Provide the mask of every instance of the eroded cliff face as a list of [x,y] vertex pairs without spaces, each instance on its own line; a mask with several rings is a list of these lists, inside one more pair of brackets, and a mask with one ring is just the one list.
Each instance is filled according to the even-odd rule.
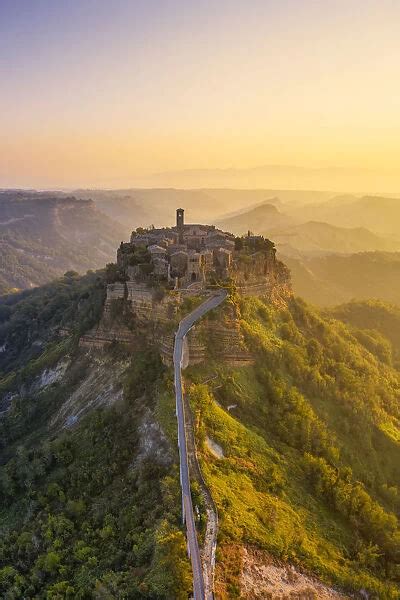
[[262,550],[251,546],[230,545],[226,544],[220,549],[236,567],[236,574],[235,581],[227,581],[223,568],[217,562],[216,581],[216,599],[221,600],[227,600],[231,597],[230,590],[233,584],[240,592],[240,598],[246,600],[345,600],[350,597],[324,584],[316,578],[287,563],[277,560]]
[[179,293],[170,292],[159,297],[156,290],[145,285],[132,282],[116,283],[107,285],[107,293],[102,317],[99,323],[90,331],[80,338],[80,347],[103,349],[108,344],[117,342],[129,345],[132,350],[142,350],[145,346],[160,342],[160,338],[175,322],[175,317],[182,300]]
[[[185,351],[185,366],[199,364],[210,358],[215,358],[222,362],[231,366],[241,366],[254,363],[254,359],[246,344],[240,325],[239,319],[234,315],[230,318],[225,315],[221,315],[214,319],[206,318],[200,323],[194,326],[187,336],[187,345]],[[170,333],[161,337],[160,347],[161,355],[165,364],[171,365],[172,361],[174,338],[174,333]]]
[[290,272],[284,263],[274,258],[266,261],[262,254],[259,259],[253,258],[251,263],[242,265],[235,271],[233,277],[238,295],[247,297],[250,296],[265,297],[274,304],[284,304],[292,294],[292,289]]
[[[212,292],[212,290],[162,290],[153,288],[143,283],[130,281],[109,284],[102,319],[98,325],[80,339],[81,347],[100,349],[114,341],[129,345],[132,351],[142,350],[146,345],[155,345],[159,348],[164,364],[172,365],[174,335],[180,319]],[[201,363],[208,357],[213,357],[232,366],[241,366],[252,363],[254,359],[253,354],[246,344],[240,324],[240,315],[234,303],[228,301],[216,315],[206,317],[190,331],[187,337],[187,361],[189,365]],[[233,277],[233,294],[238,297],[259,296],[276,305],[284,305],[292,294],[290,272],[284,264],[274,258],[266,262],[264,257],[260,255],[260,261],[255,260],[237,269]]]

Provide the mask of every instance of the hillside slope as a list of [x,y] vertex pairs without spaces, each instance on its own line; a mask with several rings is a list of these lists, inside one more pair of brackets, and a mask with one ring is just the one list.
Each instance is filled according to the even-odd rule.
[[[238,298],[233,291],[227,302],[208,316],[207,361],[184,370],[185,385],[192,407],[201,466],[218,508],[220,528],[218,537],[216,595],[218,599],[282,598],[271,582],[297,597],[341,599],[365,591],[370,598],[398,599],[400,538],[397,517],[400,509],[399,372],[384,349],[384,331],[375,345],[342,322],[317,313],[300,300],[291,300],[285,309],[256,298]],[[180,517],[179,471],[177,467],[175,402],[172,370],[160,364],[157,345],[142,335],[140,347],[112,344],[103,351],[84,352],[77,346],[78,338],[98,321],[104,297],[104,273],[90,274],[82,278],[69,276],[42,288],[12,296],[0,306],[1,327],[0,438],[2,446],[0,476],[0,593],[5,597],[120,597],[157,599],[186,598],[192,584]],[[240,368],[221,361],[214,332],[234,315],[244,336],[243,349],[251,360]],[[192,486],[200,539],[204,532],[205,510],[197,485]],[[131,319],[127,324],[134,331],[138,324]]]
[[[190,394],[196,421],[203,471],[217,504],[220,516],[217,588],[219,598],[275,598],[267,582],[277,567],[271,556],[298,566],[350,594],[363,589],[376,598],[398,598],[399,582],[397,568],[400,538],[396,515],[400,508],[399,483],[400,479],[399,372],[381,360],[372,345],[369,350],[340,322],[324,319],[300,301],[294,299],[285,310],[278,310],[257,299],[236,302],[248,346],[257,355],[254,366],[237,369],[224,367],[216,361],[204,367],[191,367],[188,376],[192,383]],[[259,568],[252,570],[249,558],[255,551]],[[311,588],[309,597],[324,597]],[[260,560],[264,565],[265,578],[261,577]],[[293,571],[293,582],[300,576]]]
[[0,194],[0,247],[1,253],[0,276],[0,294],[11,288],[27,288],[42,284],[70,270],[81,272],[102,267],[105,263],[114,259],[116,247],[126,234],[126,229],[99,211],[91,201],[83,201],[72,198],[55,196],[47,194],[4,192]]
[[311,303],[322,306],[332,306],[355,299],[362,300],[375,299],[377,298],[387,302],[400,304],[400,253],[378,252],[363,252],[358,254],[344,255],[335,254],[319,256],[285,257],[285,262],[290,269],[295,293]]
[[[1,310],[2,376],[0,389],[0,597],[5,598],[80,598],[187,599],[191,586],[190,566],[186,556],[184,536],[181,530],[179,473],[175,445],[168,441],[155,416],[157,390],[165,385],[165,370],[157,354],[146,348],[134,356],[114,346],[106,353],[88,354],[78,348],[78,336],[98,320],[104,294],[104,276],[99,273],[79,278],[66,278],[24,294],[15,294]],[[57,334],[61,324],[70,334],[65,336]]]

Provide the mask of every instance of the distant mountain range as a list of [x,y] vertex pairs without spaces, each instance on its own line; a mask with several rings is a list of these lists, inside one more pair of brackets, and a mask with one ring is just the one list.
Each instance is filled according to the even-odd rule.
[[[368,204],[372,213],[379,212],[378,205],[381,199],[374,199],[364,198],[360,200],[348,196],[334,198],[327,203],[302,207],[282,205],[277,198],[272,206],[269,200],[260,205],[232,216],[227,216],[215,222],[218,226],[239,235],[243,235],[249,230],[256,234],[261,234],[272,239],[283,254],[291,256],[297,256],[306,253],[316,254],[333,253],[343,254],[373,250],[392,251],[400,250],[400,234],[399,239],[383,234],[379,235],[364,227],[351,227],[351,223],[358,223],[364,219],[373,226],[373,216],[366,218],[364,205]],[[394,219],[400,207],[400,201],[384,198],[385,205],[381,212]],[[316,221],[303,221],[310,215],[325,215],[329,219],[347,222],[347,226],[337,226],[328,222]],[[349,214],[352,210],[352,218],[346,221],[341,215]]]
[[57,277],[69,270],[84,272],[90,269],[102,268],[108,262],[115,260],[115,253],[118,243],[128,235],[126,229],[99,211],[92,201],[78,200],[72,197],[57,197],[53,195],[19,192],[2,192],[0,196],[0,293],[15,288],[27,288],[37,286]]
[[270,237],[272,232],[283,227],[287,227],[295,222],[294,218],[285,214],[281,213],[275,205],[266,202],[266,203],[236,215],[218,220],[214,223],[220,228],[229,231],[237,235],[243,235],[249,230],[257,234],[265,233],[268,231]]
[[400,200],[396,198],[391,198],[379,196],[366,196],[359,198],[352,196],[340,196],[323,203],[298,207],[294,207],[290,210],[290,214],[295,218],[303,221],[310,220],[322,221],[334,225],[342,227],[364,227],[376,233],[391,236],[399,236],[400,230]]
[[397,288],[400,272],[400,244],[398,234],[400,230],[400,201],[392,198],[367,196],[360,198],[349,194],[336,196],[332,193],[265,189],[259,190],[202,188],[189,190],[177,189],[76,190],[75,198],[61,192],[43,193],[20,191],[0,191],[0,293],[13,288],[25,288],[42,284],[70,270],[82,271],[98,268],[115,259],[115,250],[120,241],[127,238],[134,227],[152,225],[173,225],[175,221],[175,208],[184,207],[186,222],[212,222],[224,229],[241,236],[249,230],[266,236],[275,242],[279,256],[291,267],[295,293],[317,304],[330,305],[354,299],[379,298],[400,303],[400,292]]
[[363,227],[350,228],[340,227],[321,222],[310,221],[301,224],[279,229],[273,232],[272,237],[280,253],[286,256],[319,255],[331,253],[348,254],[374,250],[385,251],[400,251],[400,241],[392,240],[376,234]]
[[316,190],[331,190],[337,193],[345,190],[354,193],[358,193],[369,190],[374,191],[380,190],[386,192],[391,192],[400,188],[400,180],[398,172],[382,172],[374,169],[333,167],[311,168],[292,165],[264,165],[250,168],[194,169],[170,171],[153,174],[138,180],[138,185],[145,187],[216,188],[282,188],[297,190],[301,189]]
[[152,189],[94,190],[75,190],[72,194],[78,198],[94,200],[98,208],[113,218],[125,224],[129,221],[133,228],[153,224],[158,226],[175,224],[175,209],[182,206],[185,210],[185,218],[187,222],[213,222],[219,218],[224,218],[235,213],[244,212],[265,203],[280,205],[286,203],[297,205],[313,201],[319,203],[333,197],[333,193],[325,192],[278,190],[267,189],[263,190],[241,189],[210,189],[206,188],[196,189],[156,188]]

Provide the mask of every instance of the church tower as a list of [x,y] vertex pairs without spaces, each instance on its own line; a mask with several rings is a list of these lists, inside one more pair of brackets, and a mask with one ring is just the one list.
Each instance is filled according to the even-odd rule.
[[178,208],[176,212],[176,226],[179,236],[179,243],[182,244],[184,243],[183,235],[184,229],[184,209],[180,208]]

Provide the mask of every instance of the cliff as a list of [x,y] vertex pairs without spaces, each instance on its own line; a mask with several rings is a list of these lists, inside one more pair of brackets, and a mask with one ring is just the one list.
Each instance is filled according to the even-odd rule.
[[[156,345],[159,349],[164,363],[170,365],[172,361],[174,334],[180,319],[211,293],[212,289],[196,289],[170,290],[159,287],[153,287],[143,282],[127,281],[108,284],[102,319],[99,324],[81,338],[80,343],[81,347],[102,349],[105,345],[114,342],[128,344],[132,351],[140,351],[147,345]],[[220,360],[232,366],[238,366],[253,363],[253,354],[246,345],[240,323],[240,314],[232,304],[227,304],[219,314],[219,318],[207,317],[190,331],[187,337],[187,362],[191,365],[203,362],[207,356],[215,355]],[[262,252],[253,254],[251,260],[244,258],[236,263],[229,285],[233,295],[240,297],[258,296],[265,299],[272,304],[283,307],[292,294],[289,269],[281,262],[276,260],[273,252],[266,258]]]

